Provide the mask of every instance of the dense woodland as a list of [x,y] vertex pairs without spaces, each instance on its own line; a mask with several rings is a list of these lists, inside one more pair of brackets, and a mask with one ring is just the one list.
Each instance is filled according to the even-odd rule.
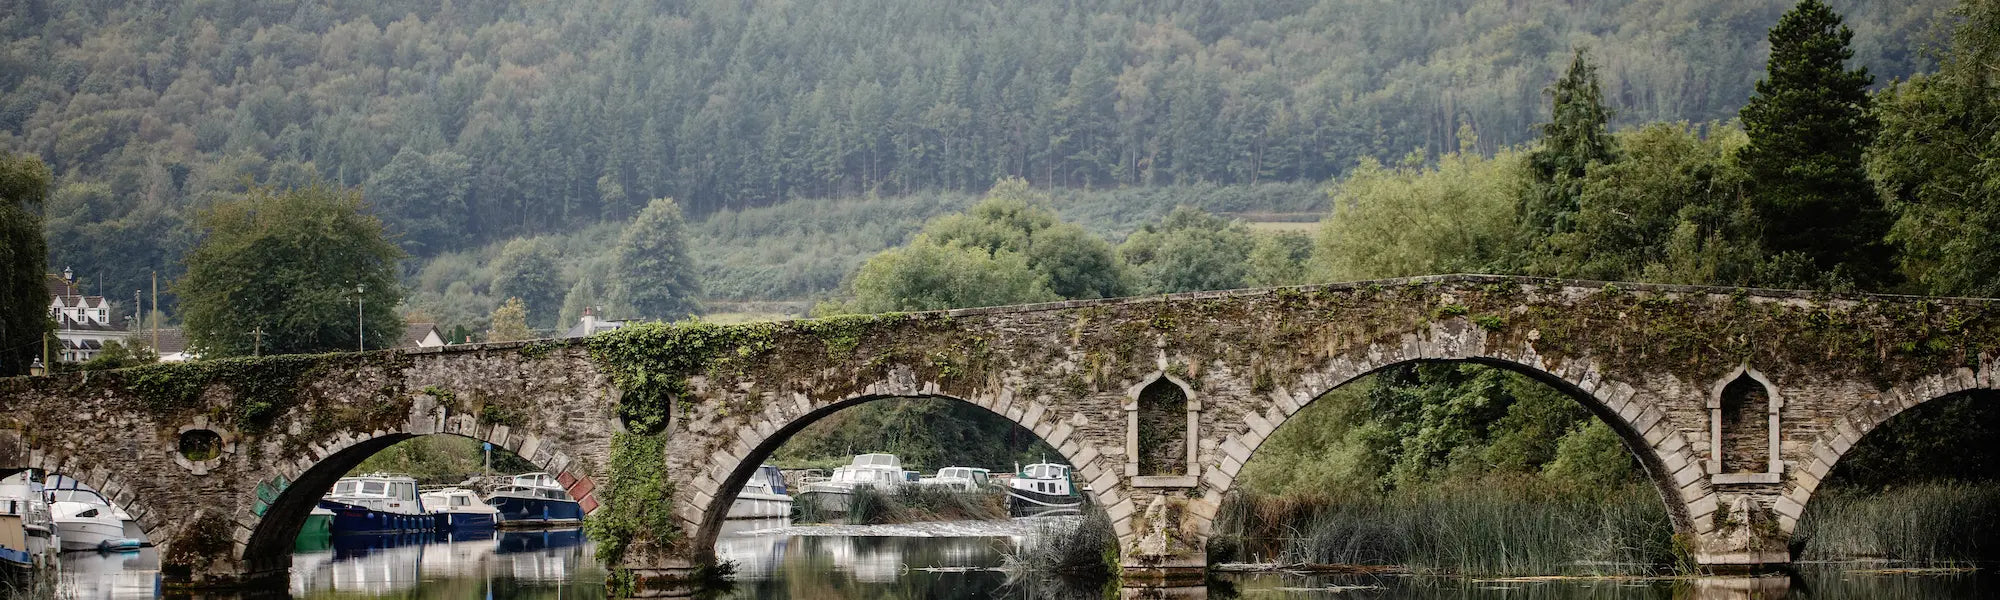
[[[1000,2],[555,2],[107,2],[3,0],[0,14],[0,147],[38,155],[55,174],[47,221],[53,265],[73,265],[112,297],[143,287],[152,269],[178,275],[180,256],[196,241],[191,212],[244,191],[247,181],[296,186],[316,177],[360,187],[406,250],[419,257],[632,217],[653,198],[676,197],[691,219],[798,199],[984,191],[1001,177],[1022,177],[1042,189],[1328,180],[1371,158],[1392,164],[1416,148],[1432,157],[1476,138],[1480,153],[1530,141],[1548,113],[1542,94],[1575,47],[1589,47],[1601,65],[1615,124],[1728,119],[1748,97],[1768,48],[1762,36],[1787,2],[1636,0],[1580,3],[1548,0],[1177,2],[1007,0]],[[1856,60],[1886,79],[1926,68],[1923,48],[1948,0],[1892,3],[1837,1],[1856,31]],[[733,286],[718,289],[741,298],[767,293]]]

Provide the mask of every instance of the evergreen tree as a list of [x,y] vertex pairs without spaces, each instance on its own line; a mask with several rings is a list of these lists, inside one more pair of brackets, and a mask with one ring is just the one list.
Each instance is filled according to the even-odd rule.
[[[1578,48],[1565,75],[1548,91],[1553,103],[1551,120],[1541,126],[1542,139],[1539,148],[1528,155],[1528,165],[1533,175],[1533,183],[1521,202],[1520,219],[1525,249],[1532,253],[1548,253],[1550,237],[1574,230],[1585,176],[1591,164],[1615,161],[1615,144],[1606,127],[1611,113],[1604,105],[1596,67],[1589,62],[1585,50]],[[1545,272],[1550,269],[1533,264],[1540,261],[1530,258],[1530,271]]]
[[28,155],[0,154],[0,283],[0,323],[0,377],[26,373],[33,360],[40,355],[42,338],[48,330],[48,307],[50,300],[44,280],[46,276],[46,252],[41,221],[42,205],[50,182],[50,173],[40,160]]
[[1873,138],[1877,123],[1869,111],[1868,86],[1874,81],[1865,68],[1847,69],[1852,32],[1823,0],[1804,0],[1782,16],[1769,35],[1771,50],[1766,77],[1756,84],[1756,92],[1740,113],[1750,143],[1737,156],[1753,183],[1752,203],[1764,225],[1763,248],[1785,274],[1764,275],[1762,284],[1880,289],[1892,280],[1891,251],[1884,240],[1890,226],[1886,209],[1872,189],[1862,163],[1863,153]]
[[509,297],[506,302],[494,310],[490,318],[491,324],[485,342],[500,342],[530,339],[534,337],[533,331],[527,325],[529,311],[522,300],[516,297]]
[[[186,274],[175,282],[191,344],[206,358],[252,354],[256,343],[253,332],[261,329],[263,353],[280,354],[354,350],[360,325],[365,328],[365,339],[371,347],[390,347],[405,329],[395,309],[403,294],[396,277],[396,263],[406,255],[386,238],[382,221],[362,211],[361,193],[325,182],[295,189],[253,188],[244,199],[220,204],[201,215],[198,223],[208,234],[186,257]],[[361,286],[363,323],[356,324],[357,285]]]
[[677,319],[700,310],[697,297],[700,292],[694,266],[687,253],[682,212],[673,199],[661,198],[652,201],[623,232],[613,251],[614,298],[635,317],[668,320]]
[[[524,302],[529,313],[545,321],[556,316],[562,299],[561,269],[557,262],[556,251],[545,241],[539,238],[513,240],[507,243],[492,267],[494,278],[491,285],[491,292],[496,297],[518,297]],[[544,322],[530,322],[536,325],[548,325]]]

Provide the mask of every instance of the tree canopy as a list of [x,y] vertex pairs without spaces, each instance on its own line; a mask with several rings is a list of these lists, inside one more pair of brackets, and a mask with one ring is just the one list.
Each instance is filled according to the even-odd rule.
[[33,156],[0,153],[0,376],[23,374],[40,354],[43,338],[49,329],[48,309],[50,301],[45,283],[47,247],[44,243],[41,214],[50,179],[48,169]]
[[694,267],[687,254],[683,217],[678,204],[670,198],[655,199],[625,228],[613,249],[612,269],[616,277],[613,298],[630,316],[663,320],[673,320],[699,311],[698,297],[700,290]]
[[186,273],[171,286],[179,298],[191,346],[206,358],[252,354],[260,329],[263,352],[275,354],[354,350],[363,332],[370,348],[390,347],[398,340],[405,327],[395,308],[402,295],[395,264],[406,255],[385,237],[383,222],[365,212],[359,191],[324,182],[291,189],[255,187],[242,199],[219,204],[200,214],[198,224],[205,236],[186,257]]

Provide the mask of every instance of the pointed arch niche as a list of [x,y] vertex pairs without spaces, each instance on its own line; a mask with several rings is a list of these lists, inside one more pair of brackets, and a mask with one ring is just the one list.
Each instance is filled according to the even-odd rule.
[[1126,474],[1134,487],[1193,488],[1200,474],[1196,458],[1199,438],[1197,432],[1201,401],[1184,381],[1159,371],[1128,391],[1128,401],[1124,407],[1128,416],[1126,442]]
[[1780,414],[1784,401],[1777,388],[1761,373],[1746,365],[1741,366],[1713,386],[1707,405],[1710,418],[1710,457],[1708,466],[1712,484],[1773,484],[1781,482],[1783,465],[1779,451]]

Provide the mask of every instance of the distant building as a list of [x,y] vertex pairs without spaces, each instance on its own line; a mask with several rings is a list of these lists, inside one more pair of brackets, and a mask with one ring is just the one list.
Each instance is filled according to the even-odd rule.
[[88,361],[102,351],[105,342],[116,341],[122,344],[129,343],[132,332],[125,326],[115,326],[111,323],[108,302],[103,296],[85,296],[80,294],[71,271],[66,269],[62,275],[49,274],[46,283],[50,296],[49,315],[56,323],[56,345],[49,349],[53,359],[60,362],[78,363]]
[[408,323],[396,347],[401,348],[417,347],[422,348],[438,347],[448,345],[435,323]]
[[586,308],[578,323],[560,336],[562,339],[587,337],[601,332],[614,330],[626,326],[629,321],[615,320],[607,320],[596,317],[589,308]]
[[152,344],[153,332],[144,330],[135,332],[135,339],[152,348],[158,355],[160,362],[167,363],[185,362],[196,358],[189,350],[188,341],[184,330],[180,328],[162,328],[157,331],[158,345]]

